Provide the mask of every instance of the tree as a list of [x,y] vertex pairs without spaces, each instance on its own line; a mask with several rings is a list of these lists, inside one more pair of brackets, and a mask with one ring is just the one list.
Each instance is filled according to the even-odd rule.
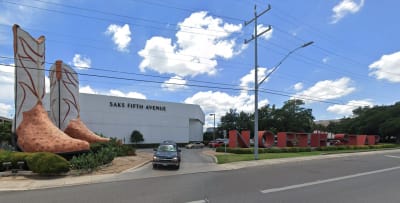
[[312,110],[300,107],[305,104],[302,100],[295,99],[293,100],[289,100],[284,103],[283,107],[275,111],[273,116],[276,121],[276,125],[277,131],[282,131],[305,132],[309,132],[313,129],[314,121],[313,123],[314,118],[312,114]]
[[11,122],[1,122],[0,125],[0,143],[2,142],[6,142],[8,144],[12,143],[11,142],[11,130],[12,126]]
[[144,140],[143,136],[139,131],[135,130],[131,133],[130,142],[131,140],[131,142],[136,144],[136,146],[138,142],[143,142]]
[[221,117],[220,121],[220,125],[222,129],[228,130],[232,130],[237,128],[236,122],[237,122],[239,115],[236,110],[237,109],[229,109],[229,113],[228,111],[224,116]]

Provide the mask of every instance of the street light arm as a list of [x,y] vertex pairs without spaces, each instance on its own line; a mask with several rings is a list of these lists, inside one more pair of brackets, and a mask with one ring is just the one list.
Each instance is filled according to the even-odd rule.
[[283,62],[292,54],[298,50],[302,48],[304,48],[314,43],[315,42],[311,41],[309,42],[304,44],[294,49],[287,54],[286,54],[284,58],[280,60],[269,73],[258,83],[258,86],[260,86],[272,73],[276,71]]

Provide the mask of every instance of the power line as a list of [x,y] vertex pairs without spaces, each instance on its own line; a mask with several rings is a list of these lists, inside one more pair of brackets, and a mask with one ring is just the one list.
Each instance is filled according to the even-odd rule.
[[[129,16],[121,15],[108,12],[101,11],[93,9],[90,9],[73,6],[62,4],[40,0],[34,0],[37,1],[52,4],[62,6],[89,11],[111,15],[122,17],[124,17],[133,19],[137,19],[139,18],[134,18]],[[346,59],[353,62],[353,63],[362,64],[351,59],[341,55],[329,50],[323,48],[316,45],[316,47],[323,51]],[[19,4],[7,1],[4,1],[7,3],[26,6],[38,9],[46,10],[56,12],[60,12],[57,10],[47,9],[23,4]],[[80,44],[80,46],[84,46],[98,49],[98,47],[94,47],[90,45],[86,45]],[[92,18],[97,18],[92,16],[78,15],[77,13],[78,16]],[[175,60],[185,61],[187,60],[178,59],[174,59],[170,57],[168,57],[168,59]],[[288,33],[282,30],[275,27],[275,29],[284,33]],[[76,15],[76,14],[64,12],[65,14],[70,15]],[[196,34],[205,34],[203,33],[195,33],[191,32],[189,33]],[[152,21],[154,20],[149,20],[140,18],[139,19],[143,20]],[[54,40],[51,40],[59,43],[63,43],[62,42]],[[211,65],[203,62],[199,62],[207,65]],[[107,19],[100,18],[98,19],[105,20]],[[386,73],[393,74],[397,74],[388,72]],[[199,29],[195,27],[190,27],[190,28],[194,28]],[[296,37],[296,39],[301,39],[297,37]],[[194,56],[192,56],[198,58],[200,57]],[[178,53],[172,53],[175,54],[180,54]],[[293,36],[289,34],[290,36],[295,37]],[[251,64],[247,64],[245,65],[249,65]],[[190,60],[187,61],[190,62]],[[153,21],[156,22],[158,21]],[[161,23],[163,22],[158,22]],[[206,59],[209,60],[211,59]],[[354,74],[356,73],[351,73]]]
[[[163,28],[158,27],[154,26],[150,26],[146,24],[145,25],[136,23],[129,23],[117,20],[113,20],[105,18],[92,16],[84,15],[79,13],[75,13],[58,10],[46,8],[43,8],[25,4],[12,2],[4,0],[2,2],[15,5],[18,6],[23,6],[27,7],[46,11],[64,15],[75,16],[85,18],[92,19],[105,22],[117,22],[122,24],[126,24],[143,27],[147,27],[155,29],[163,29],[173,31],[179,31],[177,30],[179,29],[171,29],[163,27]],[[207,36],[212,36],[217,37],[220,36],[216,34],[212,34],[201,32],[195,32],[182,29],[179,30],[181,32],[182,32]],[[193,27],[189,26],[185,26],[179,25],[182,27],[193,29],[203,30],[203,28]],[[216,30],[207,30],[216,33],[221,32],[219,33],[224,33],[224,31]],[[81,8],[80,9],[90,10],[94,11],[96,10]],[[169,23],[170,24],[178,26],[177,24]],[[166,24],[161,22],[160,22],[157,24]],[[138,18],[128,17],[131,18],[136,19]],[[127,15],[123,17],[127,18]],[[119,15],[117,14],[112,14],[115,15]],[[147,20],[150,21],[154,21],[152,20]],[[80,7],[76,7],[74,8],[78,8]],[[58,4],[61,5],[63,4]],[[96,11],[99,12],[101,11]]]
[[[190,13],[196,12],[196,10],[190,9],[174,6],[173,6],[170,4],[163,4],[141,0],[140,2],[148,4],[153,5],[159,6],[164,8],[165,7],[170,8],[187,12],[192,12]],[[222,15],[211,12],[210,13],[217,17],[222,18],[238,21],[243,22],[246,20],[242,19],[241,19],[229,16]],[[131,0],[134,1],[138,1],[136,0]]]
[[[121,77],[105,75],[92,74],[82,73],[77,73],[77,75],[99,78],[118,80],[127,81],[132,81],[148,83],[159,84],[165,84],[183,86],[202,88],[216,89],[221,90],[225,90],[246,91],[254,91],[254,90],[246,88],[230,87],[212,86],[208,85],[188,84],[183,84],[168,82],[141,79]],[[348,106],[358,107],[360,106],[345,104],[337,102],[328,101],[317,98],[304,95],[296,95],[296,98],[303,98],[306,100],[316,101],[324,103],[333,104],[343,105]],[[282,91],[267,89],[260,89],[260,91],[269,94],[282,96],[289,97],[294,97],[290,93],[286,93]],[[38,70],[43,70],[47,72],[51,72],[51,70],[47,69],[35,68],[29,67],[25,67],[25,68],[29,69]],[[23,67],[19,67],[15,65],[9,64],[0,63],[0,65],[12,67],[17,68],[23,68]],[[9,72],[1,71],[0,69],[0,72],[10,73]],[[223,85],[228,85],[233,86],[235,85],[225,84]]]
[[[172,77],[162,76],[153,75],[147,74],[138,73],[122,71],[111,70],[113,69],[112,67],[104,68],[96,68],[92,67],[89,69],[94,70],[96,70],[106,72],[116,73],[133,75],[140,76],[165,79],[169,79]],[[204,83],[220,85],[229,86],[233,86],[232,84],[222,83],[206,81],[189,79],[180,79],[183,81],[195,82],[200,83]],[[13,60],[15,59],[14,57],[0,56],[0,58]],[[45,61],[45,64],[51,65],[55,64],[50,62]],[[82,67],[74,66],[72,65],[70,66],[78,69],[82,69]],[[27,61],[29,61],[26,59],[21,59]],[[79,73],[77,74],[81,74],[83,73]],[[46,70],[49,71],[51,70]]]

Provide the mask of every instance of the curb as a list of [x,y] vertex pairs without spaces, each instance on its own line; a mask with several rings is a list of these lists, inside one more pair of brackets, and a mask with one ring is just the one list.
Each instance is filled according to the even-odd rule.
[[137,165],[131,168],[125,170],[119,173],[116,174],[122,174],[130,171],[133,170],[137,169],[151,162],[151,160],[148,160],[144,161],[144,162]]
[[262,166],[264,165],[275,164],[292,163],[302,161],[308,161],[326,159],[339,158],[348,157],[359,156],[363,156],[377,154],[381,154],[393,152],[400,152],[400,149],[393,149],[389,150],[370,151],[364,152],[346,153],[319,155],[314,156],[296,157],[289,158],[271,159],[254,160],[244,161],[234,162],[222,164],[217,165],[220,166],[226,170],[232,170],[250,167]]

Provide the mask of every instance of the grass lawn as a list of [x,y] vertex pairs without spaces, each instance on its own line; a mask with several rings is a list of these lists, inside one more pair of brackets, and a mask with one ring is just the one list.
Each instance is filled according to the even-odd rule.
[[[258,157],[259,157],[260,161],[262,159],[270,159],[285,158],[296,157],[311,156],[324,154],[324,152],[318,151],[314,151],[312,152],[308,152],[288,153],[260,153]],[[228,163],[232,162],[243,161],[247,161],[254,160],[254,154],[222,154],[220,155],[216,155],[216,156],[218,160],[218,164]]]
[[[282,158],[301,157],[308,156],[323,155],[330,154],[351,153],[361,152],[374,151],[378,151],[395,149],[399,149],[399,147],[395,147],[397,148],[388,148],[372,149],[368,149],[346,150],[324,151],[301,152],[293,153],[259,153],[259,160],[266,159],[274,159]],[[222,164],[226,163],[242,161],[249,161],[254,160],[254,154],[218,154],[220,155],[216,155],[216,156],[218,160],[218,164]]]

